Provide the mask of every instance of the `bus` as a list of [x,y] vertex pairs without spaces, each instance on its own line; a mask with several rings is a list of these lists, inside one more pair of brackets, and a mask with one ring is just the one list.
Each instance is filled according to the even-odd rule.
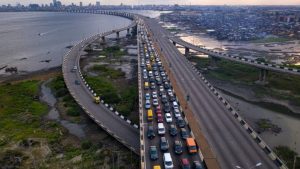
[[197,153],[197,147],[196,143],[194,139],[190,137],[191,138],[187,138],[186,140],[186,144],[187,144],[188,151],[190,154]]

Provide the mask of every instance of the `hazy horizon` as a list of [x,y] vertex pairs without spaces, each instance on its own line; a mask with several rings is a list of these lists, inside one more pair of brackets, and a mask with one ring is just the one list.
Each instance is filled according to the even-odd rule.
[[[220,2],[220,0],[189,0],[185,1],[175,0],[161,0],[163,1],[155,0],[114,0],[113,2],[108,0],[66,0],[61,0],[62,3],[67,5],[72,3],[79,4],[79,2],[83,2],[84,6],[90,3],[94,4],[98,1],[103,5],[118,5],[122,3],[126,5],[143,5],[150,4],[161,5],[165,5],[169,4],[171,5],[175,4],[186,5],[300,5],[300,0],[284,0],[286,1],[278,0],[249,0],[245,1],[235,0],[224,0]],[[42,4],[49,4],[53,1],[51,0],[7,0],[4,2],[0,2],[0,5],[5,5],[10,4],[14,6],[18,3],[20,3],[26,5],[33,3]]]

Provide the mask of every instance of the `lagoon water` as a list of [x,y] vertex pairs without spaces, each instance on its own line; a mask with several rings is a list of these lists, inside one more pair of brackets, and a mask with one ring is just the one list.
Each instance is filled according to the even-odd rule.
[[[98,32],[104,32],[115,28],[119,28],[128,25],[131,21],[127,19],[114,16],[86,14],[67,13],[47,12],[21,12],[19,13],[0,13],[0,68],[7,64],[8,67],[17,66],[19,71],[27,72],[59,66],[62,61],[62,57],[68,49],[66,47],[74,44],[82,39],[90,36]],[[0,73],[3,74],[5,70],[1,70]]]

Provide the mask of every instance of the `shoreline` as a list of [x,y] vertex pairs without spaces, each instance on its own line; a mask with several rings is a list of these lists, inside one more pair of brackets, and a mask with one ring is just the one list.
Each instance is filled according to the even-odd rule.
[[2,83],[6,83],[22,81],[27,80],[46,80],[50,78],[51,77],[58,75],[62,73],[61,66],[57,66],[59,67],[54,67],[46,69],[43,69],[35,71],[29,72],[22,74],[18,74],[4,75],[0,75],[0,84]]

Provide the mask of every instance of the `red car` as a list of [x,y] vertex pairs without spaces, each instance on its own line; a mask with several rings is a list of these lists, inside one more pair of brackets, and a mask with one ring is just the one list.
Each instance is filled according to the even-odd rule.
[[187,158],[183,158],[179,161],[181,161],[181,168],[184,169],[191,169],[190,163],[189,162]]
[[162,114],[157,114],[157,122],[159,123],[163,122],[163,119]]

